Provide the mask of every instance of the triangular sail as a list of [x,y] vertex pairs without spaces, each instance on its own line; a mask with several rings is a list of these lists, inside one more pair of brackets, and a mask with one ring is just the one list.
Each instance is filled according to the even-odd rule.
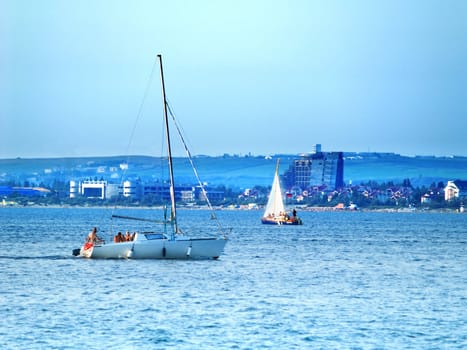
[[285,210],[282,195],[279,179],[278,171],[279,167],[279,159],[277,162],[275,174],[271,190],[266,207],[265,214],[264,212],[264,217],[272,216],[277,217],[284,214]]

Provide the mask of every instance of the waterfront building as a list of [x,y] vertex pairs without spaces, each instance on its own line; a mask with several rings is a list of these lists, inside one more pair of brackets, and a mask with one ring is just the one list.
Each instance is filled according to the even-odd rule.
[[88,198],[95,198],[106,199],[107,189],[107,181],[101,180],[89,180],[81,181],[77,182],[71,179],[70,184],[70,198],[75,198],[81,196]]
[[444,189],[445,197],[445,201],[449,201],[456,198],[467,198],[467,181],[457,180],[453,181],[449,181]]
[[[152,196],[164,202],[170,202],[170,184],[167,182],[157,182],[155,183],[150,183],[143,185],[142,192],[143,196]],[[194,200],[194,187],[190,185],[181,185],[179,186],[175,186],[174,190],[175,200],[178,201],[190,202]]]
[[123,183],[119,188],[119,194],[120,194],[127,198],[129,197],[136,198],[141,198],[143,191],[142,184],[138,181],[133,181],[127,180],[123,182]]
[[51,190],[41,187],[27,187],[7,186],[0,186],[0,196],[3,197],[15,196],[32,197],[44,197],[52,194]]
[[314,152],[307,154],[302,154],[298,159],[294,159],[288,169],[282,177],[285,187],[289,189],[297,187],[303,190],[315,187],[321,187],[325,186],[326,190],[335,190],[344,186],[343,173],[344,169],[343,152],[323,152],[319,144],[315,146]]
[[[126,180],[120,184],[112,183],[102,180],[92,180],[78,181],[70,180],[70,198],[76,198],[78,197],[108,199],[114,197],[118,197],[130,198],[139,200],[145,197],[152,197],[163,202],[170,202],[170,186],[168,182],[164,182],[144,183],[138,180]],[[174,187],[175,200],[179,202],[190,203],[197,201],[207,201],[200,186],[186,185],[180,185]],[[217,191],[205,188],[209,200],[214,201],[221,201],[224,197],[224,191]]]
[[114,197],[118,197],[120,194],[120,190],[121,186],[118,184],[109,182],[108,184],[107,182],[106,194],[106,198],[108,199]]

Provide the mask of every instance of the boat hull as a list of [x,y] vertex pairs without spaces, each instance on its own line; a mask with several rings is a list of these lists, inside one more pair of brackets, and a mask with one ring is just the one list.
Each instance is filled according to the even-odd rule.
[[302,222],[300,218],[294,219],[285,220],[287,219],[264,218],[264,216],[261,220],[262,224],[275,225],[302,225]]
[[119,243],[97,244],[86,249],[86,244],[81,248],[80,253],[81,257],[97,259],[183,259],[217,259],[223,252],[227,239],[221,238],[203,238],[199,239],[189,238],[183,238],[172,240],[168,239],[148,240],[141,240]]

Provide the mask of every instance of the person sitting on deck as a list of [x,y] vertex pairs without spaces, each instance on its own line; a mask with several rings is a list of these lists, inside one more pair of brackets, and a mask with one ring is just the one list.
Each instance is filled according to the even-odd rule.
[[115,243],[119,243],[124,241],[124,238],[121,232],[118,232],[118,234],[114,236],[114,241]]
[[129,231],[127,231],[125,235],[125,241],[131,241],[131,236]]
[[131,238],[130,231],[126,231],[125,236],[123,239],[126,243],[127,242],[131,241]]

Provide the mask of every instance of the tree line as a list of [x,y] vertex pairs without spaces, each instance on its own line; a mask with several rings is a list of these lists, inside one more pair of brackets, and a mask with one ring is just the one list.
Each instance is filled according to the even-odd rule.
[[[347,207],[353,204],[360,208],[426,208],[431,209],[450,208],[455,209],[462,205],[462,199],[457,198],[450,201],[444,201],[444,182],[433,183],[429,186],[413,187],[409,179],[405,179],[400,183],[395,183],[391,181],[379,183],[374,181],[369,181],[331,191],[311,188],[299,193],[293,193],[286,191],[286,204],[310,207],[332,207],[342,204]],[[20,205],[52,205],[85,206],[160,206],[166,203],[154,195],[147,195],[140,198],[135,198],[119,196],[106,199],[88,198],[78,196],[74,198],[69,198],[69,182],[55,180],[48,186],[43,183],[36,185],[26,181],[22,184],[10,182],[0,184],[4,186],[32,187],[37,186],[49,189],[51,193],[45,196],[23,196],[15,191],[6,198]],[[211,201],[214,206],[234,206],[253,205],[262,206],[266,204],[270,189],[268,186],[255,186],[247,190],[237,190],[221,185],[211,189],[224,193],[223,199]],[[205,201],[197,200],[188,204],[191,205],[206,205]],[[302,194],[307,191],[307,196]]]

